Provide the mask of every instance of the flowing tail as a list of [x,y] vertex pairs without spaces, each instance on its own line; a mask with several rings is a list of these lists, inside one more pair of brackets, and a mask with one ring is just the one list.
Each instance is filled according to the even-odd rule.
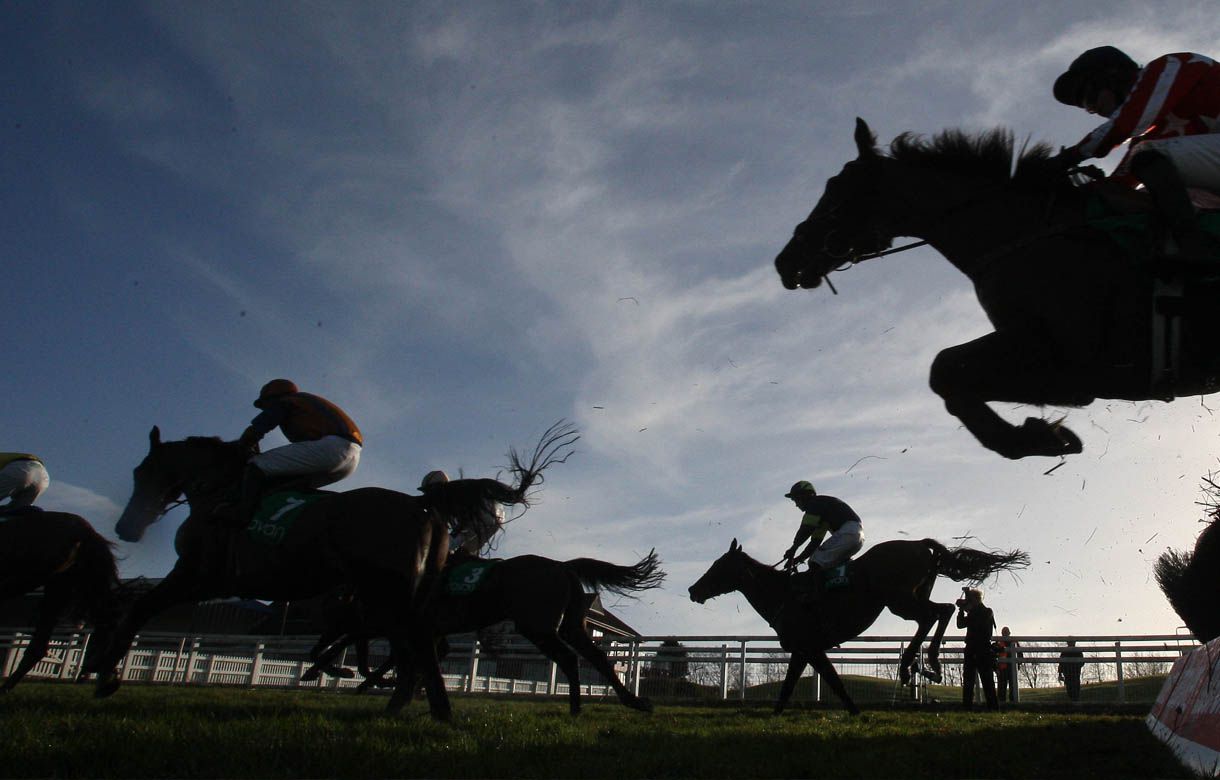
[[114,622],[117,618],[119,609],[117,594],[120,585],[117,564],[113,551],[115,545],[96,532],[89,523],[82,518],[77,518],[80,522],[74,567],[77,591],[73,609],[77,617],[87,618],[96,623]]
[[659,569],[660,561],[654,549],[642,559],[632,566],[622,566],[590,558],[580,558],[567,561],[563,564],[577,575],[583,584],[595,590],[604,589],[623,596],[630,596],[634,592],[655,588],[661,585],[667,575]]
[[544,471],[556,463],[564,463],[573,453],[573,447],[581,436],[572,423],[561,419],[546,430],[527,460],[515,449],[510,448],[508,469],[517,484],[512,485],[490,478],[463,478],[421,487],[425,507],[440,514],[453,528],[464,534],[472,534],[480,547],[488,544],[506,522],[502,514],[488,512],[488,502],[529,508],[532,494],[544,483]]
[[1200,642],[1207,642],[1220,635],[1220,612],[1215,608],[1220,594],[1220,521],[1215,521],[1200,534],[1193,552],[1168,550],[1159,557],[1154,566],[1154,575],[1171,606]]
[[950,549],[933,539],[922,540],[933,553],[935,568],[938,574],[946,576],[957,582],[966,582],[976,586],[995,574],[1004,571],[1012,571],[1028,567],[1030,563],[1029,554],[1016,549],[1008,552],[991,552],[962,547]]

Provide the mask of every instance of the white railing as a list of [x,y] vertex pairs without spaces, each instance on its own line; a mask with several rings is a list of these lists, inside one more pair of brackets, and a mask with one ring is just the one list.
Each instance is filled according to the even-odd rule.
[[[773,698],[789,660],[773,636],[654,636],[623,640],[600,640],[616,669],[631,689],[659,698],[696,698],[746,701]],[[124,681],[170,684],[229,685],[255,687],[350,688],[360,681],[326,676],[309,683],[300,679],[311,664],[307,656],[313,637],[208,635],[194,636],[149,633],[140,635],[118,668]],[[1010,668],[1018,692],[1058,687],[1057,668],[1069,639],[1075,640],[1086,686],[1102,682],[1109,701],[1129,701],[1127,683],[1131,678],[1164,675],[1178,656],[1199,645],[1186,633],[1151,635],[1079,636],[1039,635],[1013,636],[1021,654]],[[490,655],[476,640],[451,639],[451,651],[445,662],[445,681],[450,690],[483,693],[567,695],[567,679],[531,646],[518,639]],[[918,679],[907,691],[897,686],[897,663],[909,636],[863,636],[828,653],[852,695],[865,699],[918,700],[928,695]],[[47,658],[33,668],[30,678],[74,679],[90,637],[88,633],[57,634]],[[961,637],[947,637],[940,653],[945,685],[960,685],[963,646]],[[27,633],[0,633],[0,653],[5,678],[10,674],[30,641]],[[596,697],[614,694],[599,676],[582,662],[582,694]],[[820,701],[827,699],[819,678],[808,671],[793,700]],[[335,665],[354,670],[354,653],[348,652]],[[386,654],[384,645],[373,644],[374,663]],[[892,682],[891,690],[880,695],[877,681]]]

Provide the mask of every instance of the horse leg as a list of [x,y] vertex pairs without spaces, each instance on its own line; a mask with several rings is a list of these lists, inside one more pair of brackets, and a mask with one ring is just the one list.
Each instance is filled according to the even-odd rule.
[[119,687],[120,683],[115,673],[116,664],[128,653],[137,632],[150,618],[176,604],[198,600],[199,594],[193,574],[178,563],[158,585],[137,600],[115,630],[107,648],[98,654],[91,665],[82,668],[81,676],[92,673],[97,673],[95,697],[102,698],[112,695]]
[[[517,624],[517,631],[540,650],[545,656],[556,664],[567,679],[569,687],[569,709],[572,716],[580,715],[581,709],[579,667],[576,653],[560,640],[554,629],[541,629],[532,626]],[[612,670],[607,678],[618,681]],[[623,700],[622,693],[619,698]]]
[[353,640],[351,636],[339,631],[331,631],[320,636],[308,654],[313,664],[302,676],[301,680],[306,682],[315,680],[324,673],[336,677],[347,679],[354,677],[354,673],[350,670],[334,666],[332,662],[338,657]]
[[[899,671],[899,682],[903,685],[909,684],[911,677],[911,668],[922,644],[931,630],[932,626],[939,621],[937,636],[929,650],[928,657],[929,679],[940,680],[939,649],[940,639],[946,628],[948,619],[953,613],[952,605],[938,604],[919,598],[921,594],[917,592],[915,600],[888,605],[891,612],[897,616],[917,623],[917,629],[901,656]],[[948,612],[943,611],[947,606]]]
[[68,601],[68,592],[62,584],[52,581],[45,587],[43,603],[40,608],[39,615],[31,640],[16,668],[0,688],[0,693],[4,693],[15,687],[37,663],[46,656],[54,628]]
[[927,669],[926,676],[933,682],[941,683],[942,677],[939,653],[943,638],[954,612],[954,605],[945,603],[930,603],[935,611],[937,622],[936,631],[930,644],[927,655]]
[[[357,687],[357,692],[362,693],[372,687],[382,688],[391,686],[384,680],[385,676],[394,666],[394,659],[392,654],[377,669],[370,669],[369,660],[369,636],[363,636],[355,641],[358,669],[364,679]],[[413,666],[408,659],[406,667],[398,670],[398,675],[409,674],[408,685],[414,692],[416,677]],[[438,658],[443,657],[444,653],[439,653]]]
[[942,350],[933,362],[929,380],[931,388],[944,399],[947,411],[959,419],[983,446],[1011,459],[1033,456],[1058,456],[1082,452],[1082,443],[1078,436],[1060,423],[1029,417],[1020,427],[1010,424],[988,406],[988,400],[1042,405],[1083,406],[1095,400],[1085,392],[1064,387],[1066,370],[1061,361],[1048,351],[1043,341],[1032,336],[997,331],[969,342]]
[[791,655],[785,678],[782,684],[774,709],[775,714],[781,714],[789,701],[804,670],[809,663],[809,659],[801,653],[795,651]]
[[858,715],[860,711],[848,693],[841,679],[823,650],[814,650],[808,654],[809,661],[817,672],[822,675],[833,691],[840,699],[849,713],[853,715]]
[[560,629],[561,638],[592,665],[610,684],[615,691],[621,703],[633,709],[650,713],[654,707],[648,698],[638,696],[628,689],[619,678],[605,653],[589,636],[584,627],[583,617],[579,620],[569,622],[566,618]]
[[443,677],[441,673],[431,626],[427,622],[413,616],[407,623],[408,629],[394,628],[387,634],[391,647],[391,662],[400,670],[396,676],[394,690],[387,708],[388,713],[398,714],[414,697],[415,673],[422,673],[431,714],[434,719],[442,721],[451,721],[452,712]]

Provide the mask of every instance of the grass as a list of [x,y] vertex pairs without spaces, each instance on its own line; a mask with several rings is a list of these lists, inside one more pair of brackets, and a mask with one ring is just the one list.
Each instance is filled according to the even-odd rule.
[[836,710],[806,708],[775,718],[766,707],[661,706],[649,716],[609,703],[590,703],[580,719],[569,718],[565,701],[454,696],[454,723],[433,723],[420,702],[398,719],[383,716],[384,698],[320,692],[128,686],[107,701],[94,701],[87,686],[28,682],[0,700],[0,777],[422,777],[621,778],[644,777],[898,777],[1105,778],[1190,776],[1144,726],[1142,711],[1074,713],[1041,710],[967,713],[951,710],[872,710],[854,719]]

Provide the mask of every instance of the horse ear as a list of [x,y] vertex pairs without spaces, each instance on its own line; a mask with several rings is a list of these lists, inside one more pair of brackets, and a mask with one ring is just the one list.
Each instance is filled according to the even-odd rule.
[[155,448],[161,444],[159,426],[154,425],[149,434],[150,448]]
[[741,549],[736,538],[734,538],[731,543],[730,548],[730,552],[735,552]]
[[876,137],[866,123],[862,118],[857,117],[854,136],[860,158],[865,158],[877,156],[876,143]]

